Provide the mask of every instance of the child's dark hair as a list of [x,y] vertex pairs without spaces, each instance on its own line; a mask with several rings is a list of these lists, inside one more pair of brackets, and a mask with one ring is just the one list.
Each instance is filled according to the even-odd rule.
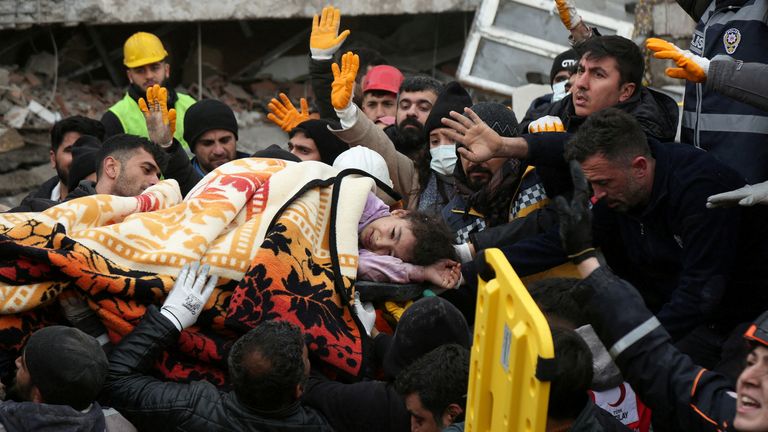
[[448,227],[442,219],[425,212],[413,211],[405,215],[404,219],[410,222],[411,229],[416,241],[412,256],[410,263],[417,265],[426,266],[434,263],[441,259],[457,259],[453,243],[455,235]]

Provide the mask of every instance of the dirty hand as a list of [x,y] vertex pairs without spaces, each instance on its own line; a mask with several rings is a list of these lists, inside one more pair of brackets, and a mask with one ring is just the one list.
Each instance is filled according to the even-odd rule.
[[191,264],[185,264],[179,273],[175,283],[161,309],[161,313],[173,323],[179,331],[194,324],[203,308],[211,295],[219,277],[215,275],[208,277],[210,266],[206,264],[201,267],[199,261]]
[[578,264],[588,258],[597,256],[592,243],[592,218],[591,211],[588,206],[589,192],[587,181],[577,160],[570,160],[570,169],[574,187],[574,194],[569,204],[563,196],[556,197],[555,204],[559,217],[561,241],[564,249],[569,259]]
[[157,85],[148,88],[146,93],[147,99],[140,98],[138,102],[139,106],[145,117],[148,131],[149,139],[156,144],[164,148],[168,147],[172,144],[173,136],[175,132],[176,124],[176,109],[167,109],[167,89]]
[[310,49],[312,58],[316,60],[329,60],[336,53],[350,33],[350,30],[346,30],[339,34],[340,20],[341,14],[339,9],[332,6],[327,6],[322,9],[320,17],[314,14],[310,39]]
[[696,83],[701,83],[706,81],[710,62],[708,59],[698,56],[687,50],[683,50],[673,44],[658,38],[649,38],[646,42],[646,48],[654,52],[654,57],[661,59],[669,59],[674,61],[678,67],[674,68],[670,67],[665,70],[666,74],[673,78],[684,79]]
[[536,120],[530,123],[528,127],[528,133],[553,132],[564,132],[565,130],[564,126],[561,119],[556,116],[547,115]]
[[270,112],[267,116],[269,120],[278,125],[284,132],[289,132],[299,124],[309,119],[309,111],[307,102],[305,98],[300,98],[301,113],[297,110],[285,93],[279,93],[280,101],[274,97],[267,106]]
[[335,109],[340,110],[346,109],[352,101],[353,92],[355,83],[355,79],[359,68],[359,56],[350,51],[344,54],[341,59],[341,68],[335,63],[332,64],[332,71],[334,79],[332,85],[331,102]]
[[502,137],[490,127],[473,111],[469,108],[465,108],[466,116],[454,111],[450,112],[451,119],[445,117],[441,119],[442,124],[451,129],[444,132],[449,138],[463,146],[457,147],[457,150],[460,155],[473,162],[480,163],[495,157],[502,147]]
[[371,302],[367,302],[363,303],[360,299],[360,295],[358,291],[356,291],[354,297],[354,305],[356,313],[362,324],[367,334],[370,336],[375,323],[376,317],[376,313],[374,308]]
[[443,289],[451,289],[456,288],[459,284],[461,276],[461,264],[449,259],[442,259],[432,264],[424,267],[424,281],[427,281]]
[[581,16],[579,15],[575,6],[575,0],[555,0],[556,8],[562,23],[568,30],[572,30],[580,24],[582,20]]
[[718,208],[738,205],[743,206],[752,206],[758,204],[768,204],[768,181],[754,185],[747,185],[741,188],[708,197],[706,205],[707,208]]

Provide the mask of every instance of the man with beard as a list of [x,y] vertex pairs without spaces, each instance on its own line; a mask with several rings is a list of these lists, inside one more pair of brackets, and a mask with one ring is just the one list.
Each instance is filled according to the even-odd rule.
[[367,117],[352,101],[355,79],[359,66],[359,58],[349,51],[342,57],[341,66],[333,65],[334,81],[332,85],[331,101],[340,121],[341,129],[331,131],[351,147],[362,145],[380,154],[387,163],[394,190],[404,197],[405,205],[411,209],[419,209],[419,198],[424,189],[419,181],[420,170],[428,172],[430,160],[423,156],[420,165],[404,153],[407,151],[415,154],[418,150],[426,154],[424,125],[443,87],[440,83],[428,77],[420,76],[406,78],[400,88],[396,118],[400,149],[386,133]]
[[124,134],[120,134],[109,138],[103,143],[97,157],[96,181],[82,180],[78,186],[67,198],[71,199],[96,194],[108,194],[127,197],[137,196],[149,187],[158,182],[162,171],[161,167],[166,167],[168,157],[159,147],[145,138]]
[[137,430],[114,409],[103,410],[95,400],[101,391],[107,376],[108,366],[107,358],[97,340],[75,328],[57,325],[40,329],[30,336],[21,354],[16,360],[15,386],[8,392],[21,400],[0,402],[0,431],[37,431],[44,430],[92,432],[113,431],[127,432]]
[[83,116],[72,116],[56,122],[51,130],[51,143],[50,158],[52,167],[56,170],[57,175],[49,179],[36,190],[30,193],[25,199],[45,199],[57,202],[63,201],[70,191],[68,185],[70,166],[72,162],[72,146],[82,135],[90,135],[102,141],[105,133],[104,128],[100,122]]
[[170,74],[170,66],[166,61],[168,54],[159,38],[152,34],[144,32],[137,32],[126,40],[124,47],[124,58],[123,62],[126,67],[126,73],[130,84],[124,98],[115,104],[103,115],[101,120],[106,130],[107,137],[122,133],[126,133],[143,137],[149,137],[144,115],[138,105],[138,100],[146,95],[149,88],[155,85],[159,85],[168,89],[167,106],[176,110],[176,124],[174,137],[186,148],[188,143],[184,140],[184,119],[186,110],[196,101],[191,97],[175,91],[166,84]]
[[194,171],[201,178],[218,167],[235,159],[247,157],[246,153],[237,151],[238,125],[234,113],[230,107],[222,102],[214,99],[206,99],[195,103],[188,109],[184,122],[185,127],[184,136],[194,156],[191,162]]
[[[659,142],[645,135],[641,124],[632,116],[613,107],[591,115],[566,146],[565,157],[578,162],[594,192],[593,221],[594,238],[613,270],[638,288],[645,301],[680,349],[702,366],[717,369],[735,376],[740,368],[740,336],[744,329],[739,326],[755,318],[768,307],[768,280],[763,269],[768,246],[767,208],[706,208],[707,196],[729,190],[745,182],[738,174],[711,155],[687,145]],[[502,249],[519,275],[531,274],[536,266],[562,264],[567,257],[554,232]],[[478,161],[518,154],[507,144],[517,138],[502,138],[498,140],[475,140],[482,129],[488,135],[488,127],[475,115],[468,111],[472,119],[452,113],[452,118],[462,125],[463,135],[459,137],[468,148],[459,150],[463,156]],[[584,258],[595,254],[594,249],[584,250]],[[549,149],[553,156],[563,157],[561,152]],[[580,256],[567,256],[577,262]]]
[[[545,206],[549,201],[533,166],[517,159],[495,158],[479,163],[473,162],[464,157],[459,157],[460,164],[455,165],[454,177],[457,193],[448,205],[443,208],[442,213],[443,218],[456,233],[456,243],[464,244],[469,242],[472,235],[488,228],[503,225],[515,219],[525,217],[534,210]],[[518,136],[517,130],[518,124],[514,113],[503,105],[496,103],[479,103],[472,106],[473,111],[500,135],[508,137]]]

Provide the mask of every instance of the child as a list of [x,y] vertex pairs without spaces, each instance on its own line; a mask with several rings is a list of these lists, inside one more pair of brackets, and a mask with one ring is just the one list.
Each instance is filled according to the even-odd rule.
[[455,261],[455,251],[452,244],[453,234],[442,221],[420,212],[409,212],[405,210],[395,210],[391,212],[386,204],[372,193],[369,193],[361,219],[358,226],[359,248],[358,279],[365,280],[399,283],[420,282],[428,281],[444,289],[455,288],[460,280],[460,264]]

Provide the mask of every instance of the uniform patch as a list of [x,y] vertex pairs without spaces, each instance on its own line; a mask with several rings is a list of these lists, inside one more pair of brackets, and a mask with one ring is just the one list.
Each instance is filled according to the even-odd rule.
[[703,55],[704,45],[704,38],[702,33],[698,31],[695,31],[692,39],[691,44],[690,51],[700,56]]
[[732,55],[736,50],[741,40],[741,35],[739,30],[735,28],[729,28],[725,33],[723,37],[723,41],[725,49],[728,55]]

